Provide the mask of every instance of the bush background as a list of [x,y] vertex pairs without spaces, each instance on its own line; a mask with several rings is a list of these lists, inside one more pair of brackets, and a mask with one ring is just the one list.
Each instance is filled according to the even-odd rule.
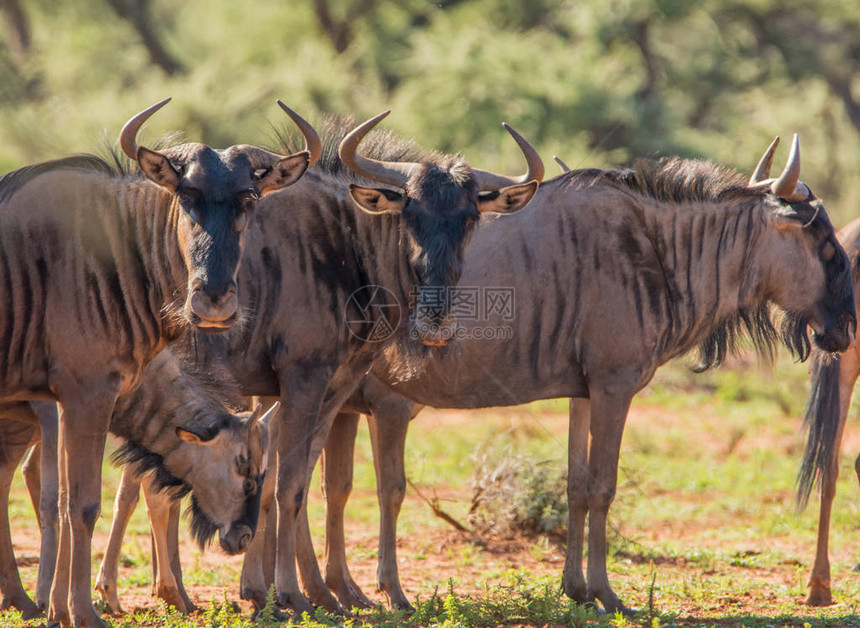
[[[146,128],[150,138],[179,129],[189,139],[220,147],[243,142],[275,145],[273,127],[285,124],[274,100],[279,97],[315,123],[328,111],[363,119],[391,107],[395,112],[384,125],[431,148],[463,153],[474,165],[513,173],[521,169],[521,156],[499,124],[508,121],[535,143],[549,165],[554,153],[574,168],[629,164],[636,157],[676,154],[708,158],[749,173],[773,135],[802,134],[803,178],[825,202],[838,226],[857,216],[860,197],[860,4],[838,0],[437,0],[310,0],[287,2],[249,2],[242,0],[75,0],[2,0],[0,10],[0,171],[74,152],[102,150],[105,136],[113,142],[127,117],[169,94],[175,100]],[[776,161],[784,164],[785,148]]]

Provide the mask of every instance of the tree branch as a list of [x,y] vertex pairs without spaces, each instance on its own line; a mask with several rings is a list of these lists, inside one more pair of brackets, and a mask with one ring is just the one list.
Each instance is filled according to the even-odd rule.
[[181,63],[170,54],[163,46],[157,34],[157,30],[148,11],[149,0],[107,0],[119,17],[129,22],[138,34],[152,61],[169,76],[185,73]]

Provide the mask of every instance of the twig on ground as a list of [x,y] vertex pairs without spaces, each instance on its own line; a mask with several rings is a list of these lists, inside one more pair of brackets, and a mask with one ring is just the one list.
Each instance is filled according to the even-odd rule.
[[463,532],[471,533],[471,531],[439,507],[439,498],[434,494],[432,499],[425,496],[411,480],[407,477],[407,483],[416,493],[422,500],[426,502],[431,509],[434,515],[445,521],[457,530]]

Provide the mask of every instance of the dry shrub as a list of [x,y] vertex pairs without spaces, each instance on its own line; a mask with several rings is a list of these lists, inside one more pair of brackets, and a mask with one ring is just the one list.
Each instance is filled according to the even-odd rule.
[[562,460],[538,460],[533,457],[517,453],[507,446],[498,451],[489,444],[484,444],[472,456],[475,468],[472,484],[472,501],[468,517],[469,524],[477,533],[506,535],[517,534],[563,537],[566,533],[568,513],[566,491],[566,466]]

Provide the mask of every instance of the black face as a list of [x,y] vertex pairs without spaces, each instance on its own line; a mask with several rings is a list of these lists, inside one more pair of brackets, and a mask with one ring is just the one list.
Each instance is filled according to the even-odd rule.
[[407,190],[409,199],[402,212],[404,222],[412,239],[414,267],[418,275],[419,285],[415,297],[410,335],[429,344],[445,344],[450,338],[445,338],[445,329],[451,309],[452,290],[457,284],[461,276],[465,248],[470,234],[478,223],[480,216],[477,205],[478,190],[466,167],[456,164],[450,168],[441,168],[429,164],[409,184]]
[[254,207],[260,195],[250,160],[241,152],[230,150],[220,152],[201,145],[191,145],[195,148],[190,156],[186,149],[181,157],[170,161],[184,164],[180,171],[182,175],[175,192],[181,215],[178,226],[180,243],[188,270],[189,278],[186,314],[191,323],[204,330],[216,331],[228,328],[238,320],[239,314],[236,278],[244,245],[244,233]]
[[855,302],[850,261],[847,255],[837,240],[832,226],[821,201],[810,195],[810,199],[801,203],[792,203],[792,208],[804,222],[804,229],[813,240],[815,251],[823,267],[825,276],[825,286],[820,298],[813,307],[809,321],[814,330],[813,340],[820,349],[829,352],[838,352],[845,351],[851,343],[855,332],[856,324]]

